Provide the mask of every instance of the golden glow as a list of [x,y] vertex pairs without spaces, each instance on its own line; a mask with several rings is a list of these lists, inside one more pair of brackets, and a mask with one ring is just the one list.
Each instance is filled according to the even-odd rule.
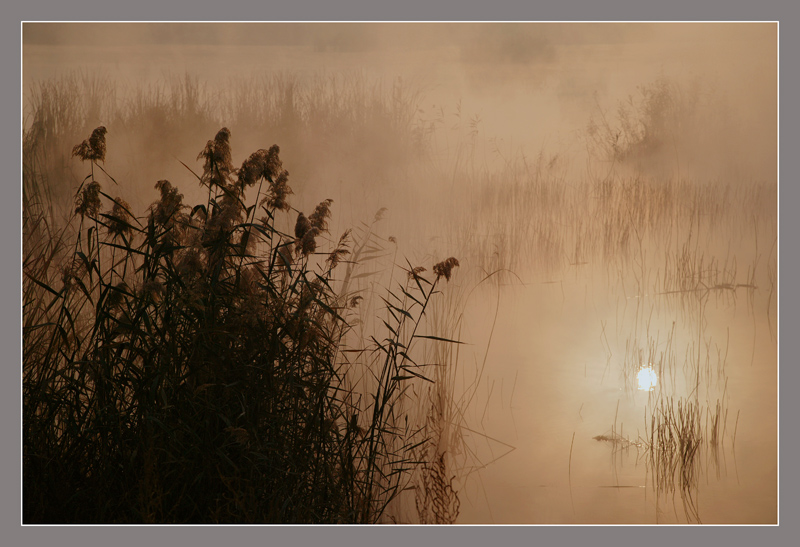
[[657,376],[654,370],[650,365],[646,367],[642,367],[638,373],[637,377],[638,381],[638,389],[644,391],[652,391],[655,387],[657,383]]

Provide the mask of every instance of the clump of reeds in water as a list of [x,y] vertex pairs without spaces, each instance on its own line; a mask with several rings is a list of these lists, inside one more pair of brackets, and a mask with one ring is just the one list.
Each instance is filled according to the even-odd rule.
[[700,455],[703,451],[707,451],[718,474],[720,469],[719,452],[724,440],[727,410],[724,400],[718,400],[713,410],[710,404],[703,408],[696,398],[661,398],[651,413],[647,443],[648,465],[652,480],[652,485],[657,495],[679,493],[686,518],[691,522],[701,522],[697,498],[698,481],[702,471]]
[[654,489],[659,493],[668,493],[679,492],[687,518],[691,521],[700,522],[695,495],[700,470],[697,464],[699,452],[703,441],[701,426],[701,410],[694,400],[674,399],[662,400],[651,416],[650,432],[648,448],[650,467]]
[[[378,365],[370,392],[357,398],[350,369],[340,361],[357,297],[333,288],[338,265],[350,255],[352,241],[347,231],[329,253],[316,251],[327,237],[331,200],[325,200],[307,217],[298,213],[294,235],[279,230],[278,216],[290,214],[288,177],[275,146],[255,152],[237,169],[232,162],[229,131],[223,127],[200,153],[204,171],[195,177],[207,190],[207,201],[189,207],[177,187],[164,179],[155,184],[160,196],[144,217],[135,217],[126,201],[106,194],[94,168],[105,158],[105,128],[99,128],[73,152],[92,167],[77,194],[71,231],[35,232],[37,237],[26,242],[23,264],[23,520],[27,523],[381,522],[390,502],[407,486],[417,462],[410,456],[420,434],[399,427],[410,380],[426,379],[409,352],[440,278],[448,279],[457,262],[453,257],[434,266],[435,279],[431,282],[416,271],[391,297],[387,336],[373,345]],[[38,227],[35,211],[24,211],[25,227]],[[255,200],[245,201],[249,189],[256,191]]]

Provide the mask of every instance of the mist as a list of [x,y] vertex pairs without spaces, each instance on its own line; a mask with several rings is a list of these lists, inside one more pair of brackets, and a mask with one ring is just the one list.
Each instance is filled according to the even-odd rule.
[[[289,235],[329,198],[330,220],[319,226],[326,253],[351,237],[351,259],[360,248],[363,269],[330,278],[331,293],[364,299],[351,336],[379,331],[393,313],[399,283],[417,281],[423,265],[438,291],[419,319],[424,338],[406,358],[437,365],[435,388],[419,377],[409,379],[407,420],[428,433],[428,461],[409,476],[406,490],[388,505],[379,522],[555,524],[620,523],[773,523],[777,521],[777,25],[756,23],[234,23],[24,23],[23,28],[23,133],[26,169],[23,207],[55,226],[74,226],[86,180],[97,180],[108,197],[123,199],[144,226],[158,208],[157,182],[168,180],[187,204],[207,204],[205,222],[210,222],[212,195],[207,168],[210,149],[228,127],[232,166],[276,144],[293,193],[285,217],[275,213],[273,226]],[[104,161],[76,159],[73,147],[104,126]],[[263,196],[261,186],[242,189],[241,201],[250,205]],[[345,356],[363,341],[342,337]],[[370,393],[367,372],[351,389]],[[363,418],[372,409],[366,396],[357,405]],[[255,222],[263,212],[255,206],[245,217]],[[23,233],[30,249],[41,234]],[[58,279],[56,259],[47,278]],[[38,506],[29,514],[47,518]]]

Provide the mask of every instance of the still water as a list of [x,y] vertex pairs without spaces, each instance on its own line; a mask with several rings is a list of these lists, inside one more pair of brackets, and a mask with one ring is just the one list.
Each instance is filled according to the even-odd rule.
[[[679,491],[656,493],[646,444],[624,446],[611,441],[612,432],[632,441],[647,438],[650,425],[648,403],[660,389],[670,392],[670,386],[660,386],[650,363],[642,362],[642,373],[631,380],[623,375],[626,346],[634,328],[630,315],[632,306],[654,307],[649,333],[660,336],[662,350],[673,320],[680,315],[671,313],[663,296],[646,297],[633,304],[603,286],[594,286],[582,276],[567,276],[562,286],[536,283],[521,287],[506,287],[501,293],[500,314],[491,344],[487,383],[494,386],[481,421],[484,431],[516,447],[480,472],[480,479],[466,488],[468,502],[462,505],[461,522],[530,523],[691,523],[684,510]],[[722,384],[700,392],[700,407],[713,407],[725,391],[727,412],[724,437],[716,454],[705,446],[698,455],[699,477],[692,490],[700,523],[775,523],[777,516],[777,347],[767,321],[765,297],[756,297],[761,309],[754,314],[742,309],[747,304],[721,305],[709,311],[706,339],[727,349]],[[673,337],[675,346],[691,346],[693,335],[685,332]],[[683,363],[678,363],[676,390],[685,393]],[[496,442],[485,454],[503,455],[505,447]]]

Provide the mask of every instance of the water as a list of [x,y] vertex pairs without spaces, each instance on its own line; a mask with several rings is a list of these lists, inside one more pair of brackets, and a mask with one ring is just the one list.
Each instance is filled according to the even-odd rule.
[[[594,438],[615,432],[636,441],[649,427],[648,401],[660,389],[670,392],[669,386],[658,386],[651,392],[632,387],[622,374],[625,344],[632,330],[631,320],[617,308],[626,304],[605,286],[592,286],[581,277],[565,281],[563,294],[559,285],[534,284],[504,290],[501,297],[501,313],[491,346],[487,380],[496,386],[482,423],[485,430],[515,446],[515,450],[481,472],[481,480],[467,489],[469,502],[462,509],[462,522],[528,523],[689,523],[678,492],[655,495],[645,447],[624,447]],[[776,344],[769,331],[763,307],[756,317],[742,310],[723,307],[709,311],[706,337],[724,346],[731,332],[724,367],[726,381],[700,393],[700,404],[713,406],[724,390],[727,397],[727,428],[716,459],[709,448],[699,455],[700,477],[694,490],[701,523],[775,523],[777,500],[777,411]],[[668,329],[655,326],[676,318],[660,296],[642,301],[640,306],[656,306],[650,329],[661,336],[663,350]],[[685,393],[683,363],[679,362],[676,391]],[[691,334],[683,332],[676,339],[675,346],[689,347]],[[503,394],[496,389],[502,382]]]

